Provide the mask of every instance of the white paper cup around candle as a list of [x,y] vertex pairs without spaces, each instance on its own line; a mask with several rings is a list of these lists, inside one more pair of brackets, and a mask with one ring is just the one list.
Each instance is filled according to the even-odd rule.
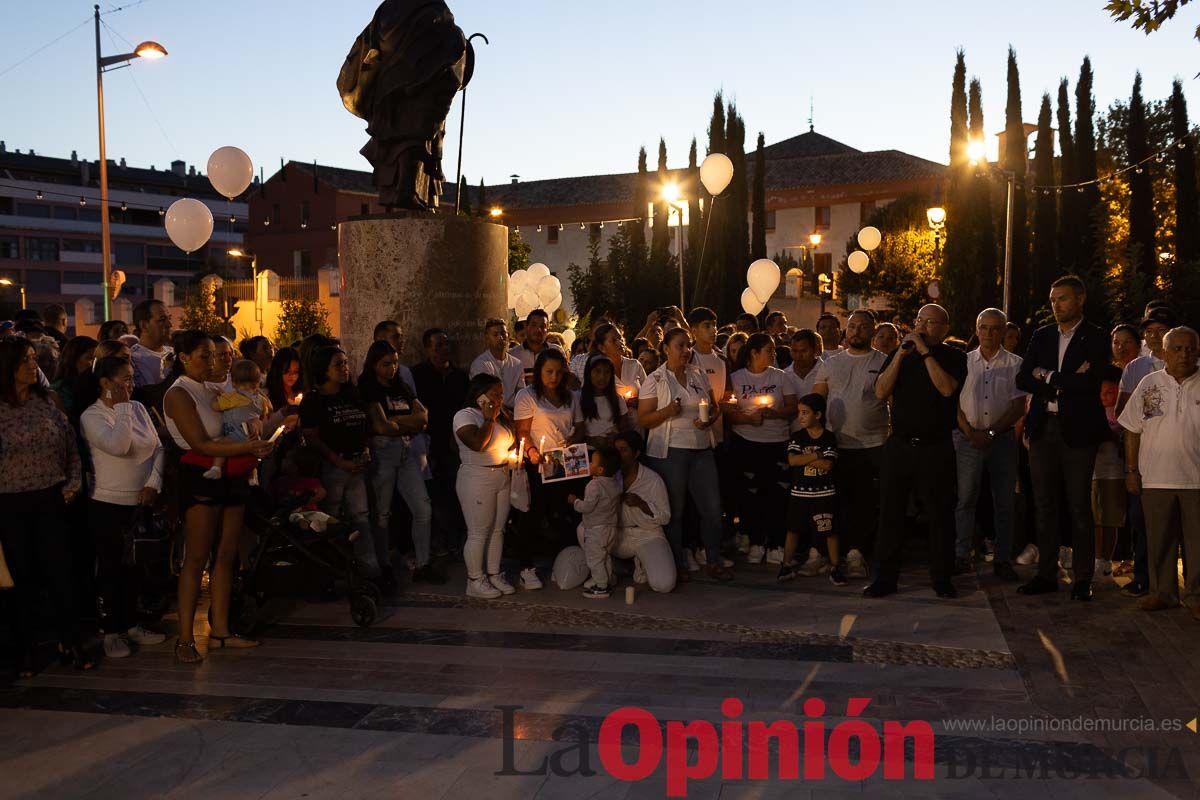
[[628,606],[634,604],[635,597],[636,591],[634,586],[627,586],[625,594],[625,601]]
[[698,404],[699,420],[703,423],[707,423],[709,420],[709,402],[705,399],[700,399]]

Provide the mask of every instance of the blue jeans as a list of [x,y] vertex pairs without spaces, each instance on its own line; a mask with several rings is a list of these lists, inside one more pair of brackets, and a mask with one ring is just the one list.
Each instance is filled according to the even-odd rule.
[[646,464],[662,477],[667,488],[671,510],[671,518],[665,530],[678,568],[687,569],[683,547],[683,518],[687,500],[690,496],[698,512],[701,537],[706,550],[707,563],[720,565],[721,509],[716,460],[712,449],[697,449],[669,448],[667,458],[646,457]]
[[371,442],[372,460],[369,475],[374,501],[374,545],[377,558],[381,566],[389,565],[389,526],[394,493],[398,491],[409,509],[412,519],[411,537],[413,542],[417,567],[423,567],[430,562],[432,507],[423,476],[419,457],[413,455],[407,443],[399,437],[374,437]]
[[964,558],[969,555],[975,528],[976,509],[985,467],[989,473],[993,501],[995,538],[995,563],[1010,562],[1012,557],[1014,510],[1018,460],[1018,445],[1012,430],[998,436],[986,450],[977,450],[961,432],[955,430],[953,436],[957,467],[957,503],[955,512],[956,532],[956,557]]
[[355,474],[344,471],[327,462],[322,465],[321,481],[327,495],[322,504],[323,511],[349,524],[361,533],[354,543],[355,557],[367,575],[373,577],[380,575],[380,565],[376,552],[370,521],[366,473]]

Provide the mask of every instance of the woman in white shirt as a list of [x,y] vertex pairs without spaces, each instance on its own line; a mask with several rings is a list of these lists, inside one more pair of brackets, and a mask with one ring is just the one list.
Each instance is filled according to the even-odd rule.
[[575,544],[578,517],[567,503],[567,494],[582,487],[575,481],[564,481],[543,485],[540,469],[542,451],[566,446],[576,439],[573,394],[567,387],[568,368],[564,355],[555,348],[545,348],[538,355],[534,365],[532,385],[518,392],[515,403],[516,438],[525,442],[526,468],[530,485],[530,509],[520,518],[518,551],[521,559],[521,582],[525,589],[539,589],[542,585],[533,564],[534,556],[553,556],[564,546]]
[[640,463],[646,446],[643,439],[637,431],[624,431],[616,437],[615,446],[621,458],[621,470],[624,493],[620,510],[618,534],[611,554],[621,558],[633,558],[635,562],[634,580],[638,583],[647,583],[653,591],[664,593],[672,591],[676,584],[677,574],[675,559],[662,527],[669,523],[671,516],[669,495],[665,484],[659,474]]
[[104,648],[106,657],[119,658],[131,655],[130,644],[145,645],[162,643],[166,636],[137,625],[137,606],[141,585],[141,571],[124,564],[124,540],[139,506],[153,507],[162,485],[163,449],[151,417],[143,405],[130,399],[134,384],[133,368],[128,360],[110,356],[97,360],[90,379],[99,384],[99,399],[82,413],[80,422],[82,433],[90,451],[94,474],[88,509],[88,520],[97,555],[97,583],[108,617],[105,627]]
[[687,569],[682,542],[682,519],[689,494],[695,504],[700,518],[701,538],[706,549],[707,560],[706,573],[722,581],[732,579],[732,573],[723,566],[720,552],[721,514],[719,483],[711,428],[722,412],[712,394],[707,375],[698,367],[690,364],[692,354],[690,334],[682,328],[674,328],[663,337],[665,363],[643,381],[637,422],[648,430],[647,464],[663,478],[669,493],[671,517],[667,532],[680,580],[686,580]]
[[625,356],[625,342],[619,327],[610,323],[605,323],[596,328],[590,354],[601,354],[607,357],[614,366],[618,392],[635,411],[639,388],[647,375],[645,370],[639,361]]
[[730,443],[736,473],[742,477],[742,486],[735,494],[741,499],[740,516],[743,528],[750,537],[749,563],[761,563],[765,555],[768,563],[782,564],[788,492],[787,446],[790,435],[789,426],[797,411],[797,399],[783,371],[775,367],[775,347],[772,338],[763,332],[751,336],[738,354],[737,369],[729,376],[733,396],[725,400],[724,409],[731,432]]
[[625,398],[618,394],[618,385],[614,375],[613,362],[603,354],[594,354],[588,357],[581,388],[574,393],[574,420],[577,426],[577,437],[581,435],[590,448],[597,449],[612,444],[617,434],[629,428],[629,413]]
[[504,387],[501,379],[486,373],[479,373],[469,382],[465,407],[456,413],[452,421],[461,462],[456,481],[456,489],[467,526],[467,541],[463,550],[468,576],[466,596],[491,599],[515,592],[501,571],[504,529],[510,508],[511,469],[515,464],[515,435],[512,421],[503,411]]

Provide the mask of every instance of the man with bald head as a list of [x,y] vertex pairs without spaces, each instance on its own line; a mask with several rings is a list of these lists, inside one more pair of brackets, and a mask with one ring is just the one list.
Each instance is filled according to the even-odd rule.
[[928,522],[931,583],[937,596],[948,600],[958,596],[952,581],[954,563],[956,464],[952,433],[956,428],[959,392],[967,376],[966,354],[943,343],[950,330],[947,311],[936,303],[921,307],[912,331],[903,341],[899,349],[886,360],[875,384],[875,396],[881,401],[891,400],[892,431],[884,446],[880,497],[881,509],[875,549],[875,581],[863,591],[866,597],[877,598],[896,593],[904,541],[905,519],[910,493],[914,494]]
[[1027,596],[1057,591],[1058,551],[1060,543],[1060,505],[1065,499],[1070,523],[1074,580],[1071,593],[1074,600],[1091,600],[1095,547],[1091,492],[1095,458],[1100,443],[1112,436],[1099,394],[1105,366],[1111,362],[1111,345],[1107,332],[1083,318],[1087,294],[1081,278],[1069,274],[1052,282],[1049,299],[1055,322],[1034,331],[1017,378],[1017,387],[1032,395],[1024,429],[1030,440],[1030,471],[1036,514],[1037,542],[1040,555],[1038,575],[1017,590]]

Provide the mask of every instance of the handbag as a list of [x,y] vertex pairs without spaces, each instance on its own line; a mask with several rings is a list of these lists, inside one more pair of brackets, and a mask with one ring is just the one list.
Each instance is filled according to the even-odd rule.
[[125,532],[123,542],[122,563],[126,566],[143,566],[149,563],[161,562],[169,557],[172,533],[164,514],[149,507],[140,505],[135,508],[133,517]]
[[528,474],[523,467],[518,467],[511,476],[510,495],[510,507],[521,512],[528,512],[531,505],[531,494]]
[[[258,458],[250,454],[242,454],[235,456],[227,457],[223,470],[223,477],[240,478],[249,476],[257,466]],[[193,450],[186,450],[180,459],[181,463],[200,467],[209,468],[213,466],[214,458],[197,453]]]
[[8,568],[5,557],[2,544],[0,547],[0,589],[9,589],[14,588],[14,582],[11,573]]

